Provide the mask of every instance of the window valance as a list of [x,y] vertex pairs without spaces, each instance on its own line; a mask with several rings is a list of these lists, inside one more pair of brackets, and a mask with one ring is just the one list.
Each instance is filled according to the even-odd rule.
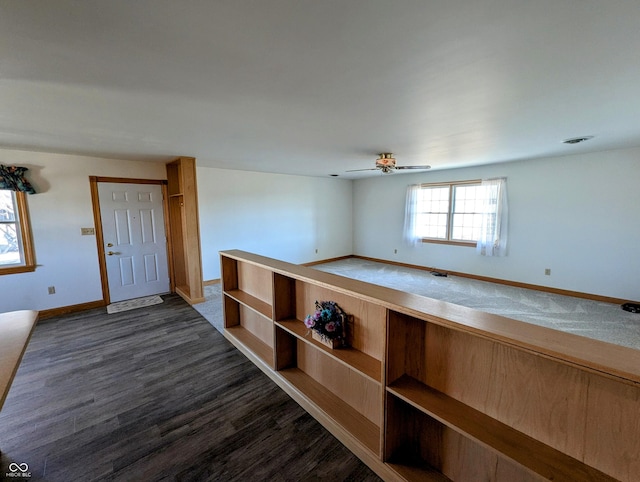
[[10,190],[14,191],[25,192],[29,194],[35,194],[35,190],[24,176],[25,173],[29,168],[17,166],[7,166],[0,164],[0,189]]

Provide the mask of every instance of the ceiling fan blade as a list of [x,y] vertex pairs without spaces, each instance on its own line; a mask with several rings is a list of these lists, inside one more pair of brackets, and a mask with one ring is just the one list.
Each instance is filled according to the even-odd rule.
[[394,169],[399,170],[406,170],[411,169],[422,170],[426,170],[431,168],[431,166],[427,165],[423,165],[421,166],[398,166]]
[[352,170],[348,170],[345,172],[350,172],[367,171],[371,171],[378,170],[377,168],[374,168],[370,169],[360,169]]

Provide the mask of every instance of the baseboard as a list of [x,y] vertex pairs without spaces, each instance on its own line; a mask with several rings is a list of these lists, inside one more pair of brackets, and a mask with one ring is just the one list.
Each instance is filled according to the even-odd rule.
[[[39,311],[39,320],[45,319],[61,315],[73,313],[106,306],[105,300],[96,300],[96,301],[66,306]],[[182,291],[176,288],[176,293],[191,305],[205,301],[205,297],[199,298],[190,298]],[[219,280],[212,280],[209,282],[205,282],[205,284],[213,284],[218,283],[221,281]]]
[[39,319],[41,320],[61,315],[73,313],[106,306],[105,300],[96,300],[96,301],[61,307],[39,311]]
[[437,271],[446,273],[450,275],[483,281],[510,286],[568,296],[595,301],[617,304],[622,304],[631,300],[617,298],[556,288],[545,286],[500,279],[460,272],[444,270],[437,268],[421,266],[381,259],[357,255],[353,255],[349,257],[397,266],[404,267],[426,271]]
[[347,256],[342,256],[338,257],[325,259],[306,263],[302,263],[301,266],[305,266],[308,267],[312,266],[331,262],[338,261],[355,257],[355,255],[345,255]]
[[[561,289],[544,286],[518,282],[460,272],[444,270],[435,268],[357,255],[347,255],[338,257],[305,263],[301,266],[311,266],[354,258],[397,266],[426,271],[439,271],[444,272],[450,275],[510,286],[528,289],[584,299],[616,304],[621,304],[635,301],[593,294]],[[96,301],[50,309],[39,311],[39,319],[42,320],[56,316],[73,313],[106,306],[105,300],[96,300]],[[187,299],[181,291],[177,290],[175,291],[190,304],[200,303],[206,299]],[[220,283],[221,279],[213,279],[202,282],[205,285],[212,285]]]
[[204,296],[197,298],[193,298],[184,290],[180,287],[176,286],[175,289],[175,293],[185,300],[188,304],[192,305],[204,302],[206,300]]

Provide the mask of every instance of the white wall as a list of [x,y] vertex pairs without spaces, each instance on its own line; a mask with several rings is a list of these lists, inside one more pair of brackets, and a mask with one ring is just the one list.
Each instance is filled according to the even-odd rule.
[[[569,290],[640,301],[640,149],[629,149],[442,171],[382,176],[354,181],[354,253],[359,255]],[[402,231],[406,186],[411,183],[467,180],[503,176],[508,177],[509,217],[509,254],[504,259],[478,256],[473,248],[426,243],[414,248],[402,244]],[[551,268],[551,276],[544,276],[545,268]]]
[[295,263],[302,263],[352,254],[352,181],[329,178],[319,178],[197,167],[200,224],[204,280],[211,280],[220,278],[219,250],[240,249]]
[[[28,202],[37,266],[34,272],[0,276],[0,312],[22,309],[34,309],[41,310],[85,303],[102,299],[96,240],[96,236],[81,236],[81,227],[94,227],[90,190],[89,175],[101,176],[158,179],[166,179],[165,165],[161,163],[135,162],[56,154],[10,150],[0,150],[0,163],[8,165],[21,165],[30,169],[27,175],[39,193],[28,196]],[[48,295],[47,286],[55,286],[56,294]]]
[[[204,280],[219,278],[219,250],[238,248],[297,263],[352,254],[352,181],[202,168],[198,168],[198,174],[203,270]],[[69,306],[101,300],[102,294],[95,236],[81,236],[80,228],[94,226],[90,192],[89,176],[119,177],[149,179],[166,179],[165,165],[161,163],[138,162],[36,152],[0,149],[0,164],[21,165],[29,168],[28,176],[39,193],[28,198],[37,265],[35,272],[0,276],[0,312],[22,309],[42,310]],[[46,289],[55,285],[56,293],[49,296]]]
[[[640,205],[640,148],[454,170],[385,176],[354,181],[226,170],[198,167],[198,180],[204,280],[219,278],[218,250],[238,248],[297,263],[355,254],[571,290],[640,301],[640,215],[637,210]],[[0,149],[0,163],[29,166],[29,176],[40,193],[28,197],[38,267],[35,272],[0,276],[0,311],[58,308],[102,299],[95,236],[81,236],[80,227],[94,227],[88,176],[102,176],[161,179],[166,177],[164,164]],[[510,206],[510,253],[506,258],[486,258],[476,255],[473,248],[428,244],[412,249],[401,244],[405,191],[408,183],[473,179],[507,175]],[[56,295],[47,295],[47,286],[56,286]],[[544,268],[551,268],[552,276],[544,276]]]

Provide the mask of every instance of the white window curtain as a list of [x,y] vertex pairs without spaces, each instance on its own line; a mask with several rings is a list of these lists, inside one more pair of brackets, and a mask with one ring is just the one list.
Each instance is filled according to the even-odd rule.
[[404,242],[411,246],[417,246],[421,239],[418,235],[417,217],[418,205],[418,197],[420,188],[420,184],[408,185],[406,198],[405,213],[403,236]]
[[507,252],[508,205],[507,204],[507,189],[506,178],[482,180],[482,186],[485,190],[485,200],[483,210],[483,217],[482,228],[480,238],[477,243],[477,251],[480,255],[487,256],[506,256]]

